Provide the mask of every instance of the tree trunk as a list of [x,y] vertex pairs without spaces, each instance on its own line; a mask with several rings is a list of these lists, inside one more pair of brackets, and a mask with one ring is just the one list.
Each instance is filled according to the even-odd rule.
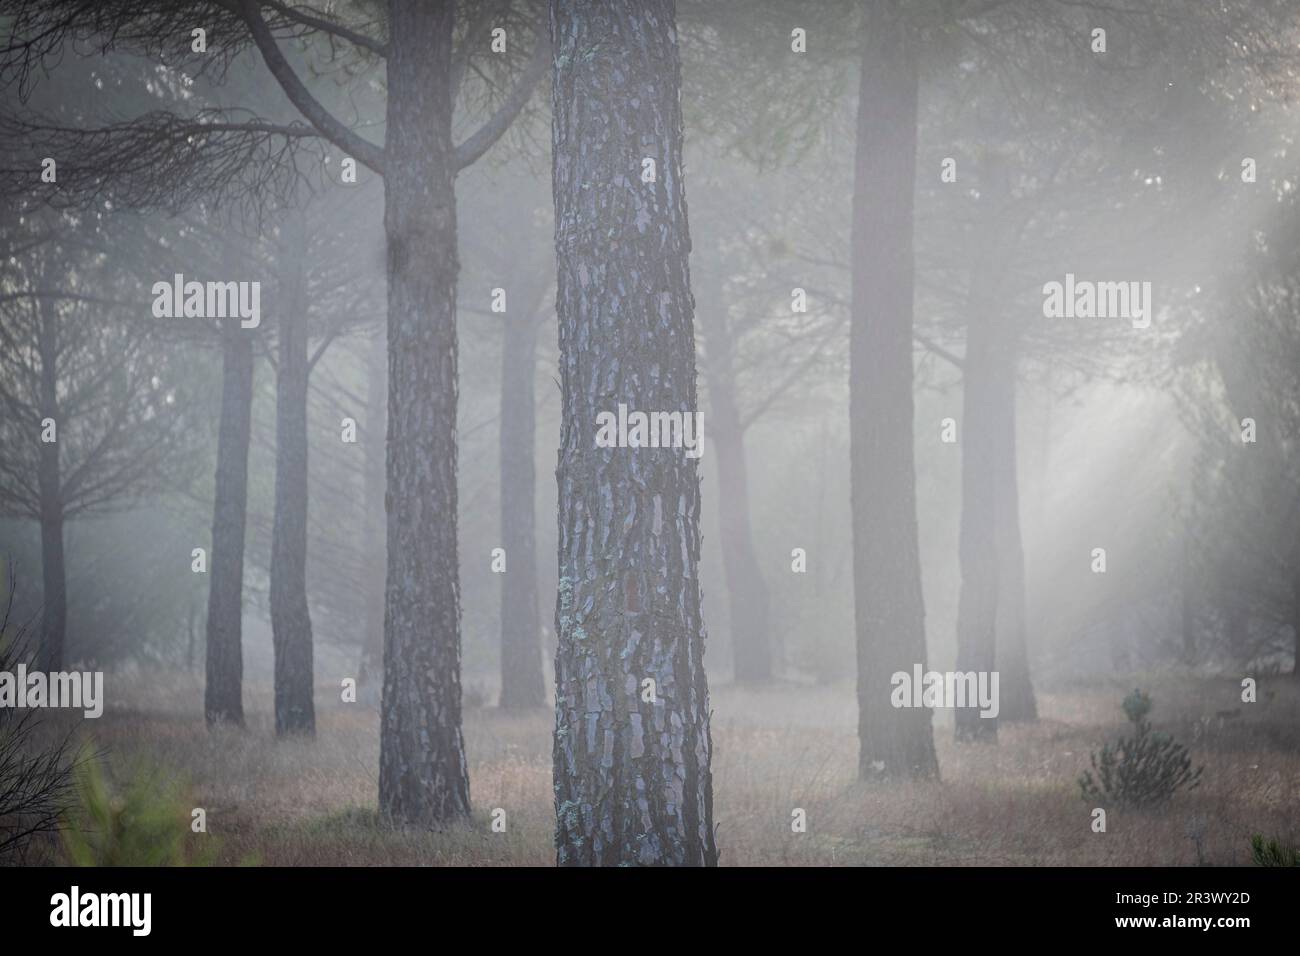
[[307,240],[306,226],[301,213],[292,213],[285,229],[284,270],[278,336],[275,502],[269,582],[269,600],[273,637],[276,734],[315,734],[313,692],[313,640],[306,586],[308,497],[308,393],[309,370],[306,280],[304,271]]
[[205,720],[209,726],[222,722],[243,725],[242,690],[242,593],[247,491],[248,456],[250,444],[254,359],[251,334],[240,328],[238,318],[222,320],[222,399],[217,454],[206,642]]
[[773,670],[769,599],[752,536],[744,429],[738,407],[732,358],[734,346],[720,297],[711,295],[701,313],[701,325],[709,349],[706,370],[713,420],[710,433],[716,455],[719,490],[720,542],[728,595],[735,678],[739,683],[759,683],[772,680]]
[[1294,655],[1292,677],[1300,681],[1300,577],[1296,577],[1292,585],[1292,616],[1293,638],[1293,651]]
[[1183,662],[1189,666],[1194,665],[1197,657],[1196,617],[1194,599],[1194,591],[1195,587],[1191,554],[1190,536],[1184,531],[1180,559],[1180,624]]
[[1017,451],[1016,360],[1014,337],[1009,335],[999,374],[996,445],[998,456],[996,476],[998,589],[996,604],[997,641],[995,652],[1000,674],[999,689],[1000,704],[999,721],[1024,722],[1037,720],[1037,705],[1028,661],[1024,550],[1021,530]]
[[[688,267],[689,238],[681,160],[680,67],[673,0],[552,0],[550,25],[553,48],[553,171],[563,412],[559,463],[559,564],[554,761],[557,859],[561,865],[717,865],[712,814],[710,718],[699,580],[700,494],[697,464],[682,448],[596,447],[596,417],[624,402],[630,411],[694,414],[697,406],[693,313]],[[646,157],[655,160],[654,182],[644,182]]]
[[[1249,619],[1246,606],[1239,595],[1234,594],[1229,596],[1226,606],[1225,621],[1227,653],[1234,663],[1241,666],[1248,664],[1252,655],[1248,633],[1248,623]],[[1187,663],[1193,663],[1194,659],[1189,658]]]
[[[987,315],[972,314],[968,327],[963,383],[962,500],[959,536],[959,560],[961,575],[957,622],[957,672],[992,673],[996,668],[997,605],[999,586],[996,518],[996,453],[989,428],[994,411],[996,383],[991,381]],[[967,706],[955,711],[957,740],[997,739],[997,718],[982,717],[978,708]]]
[[542,707],[546,702],[541,650],[541,619],[539,614],[535,533],[535,476],[534,463],[535,415],[536,315],[531,314],[503,323],[503,343],[500,434],[502,546],[507,554],[507,571],[501,575],[501,708],[512,710],[524,710]]
[[[1014,580],[1008,588],[1000,578],[1016,569],[1005,560],[1009,539],[1019,542],[1017,514],[1015,531],[999,530],[1010,493],[1000,487],[1014,478],[1014,438],[1015,364],[1012,339],[999,294],[1007,243],[1005,198],[1009,195],[1009,172],[1003,159],[990,152],[982,158],[980,173],[980,219],[971,274],[963,384],[961,491],[962,497],[959,537],[960,588],[957,623],[957,671],[993,674],[997,667],[1000,591],[1015,591]],[[959,741],[996,740],[999,716],[983,717],[978,706],[964,706],[955,711],[956,737]]]
[[38,333],[38,348],[40,355],[40,419],[54,419],[56,425],[55,442],[39,444],[38,489],[42,544],[43,604],[39,661],[46,672],[63,670],[67,614],[66,597],[66,573],[63,535],[64,513],[58,437],[65,424],[60,420],[57,361],[59,324],[55,304],[49,298],[41,298],[38,303],[40,322]]
[[387,454],[387,566],[379,798],[380,812],[394,821],[429,826],[469,813],[469,786],[461,725],[461,656],[457,535],[457,341],[455,315],[457,256],[450,62],[454,14],[454,0],[391,0],[385,188],[385,226],[387,242],[389,391]]
[[760,683],[772,680],[773,667],[770,631],[770,607],[767,588],[756,553],[751,530],[747,466],[743,429],[728,385],[717,387],[717,378],[710,376],[711,406],[714,416],[711,434],[716,455],[719,490],[720,542],[728,592],[736,682]]
[[198,608],[192,597],[188,605],[187,628],[186,662],[185,667],[187,674],[192,674],[194,670],[194,655],[197,637],[197,614]]
[[937,774],[930,711],[925,708],[893,708],[891,676],[927,661],[915,493],[913,385],[913,225],[918,99],[916,52],[901,2],[867,5],[859,96],[852,239],[852,312],[850,354],[851,483],[859,720],[859,776],[897,775],[927,777]]
[[363,475],[364,498],[364,543],[367,575],[363,583],[365,594],[365,631],[363,635],[358,678],[359,684],[368,685],[377,676],[382,680],[384,629],[386,531],[385,504],[385,450],[382,438],[385,432],[387,383],[387,348],[385,331],[379,330],[371,339],[367,360],[366,418],[361,440],[365,455]]
[[[40,480],[43,595],[41,652],[40,657],[42,669],[47,672],[61,671],[63,667],[67,611],[66,606],[66,572],[64,552],[62,503],[56,489],[54,494],[48,494],[47,476],[48,468],[43,459]],[[42,459],[53,457],[42,448]]]

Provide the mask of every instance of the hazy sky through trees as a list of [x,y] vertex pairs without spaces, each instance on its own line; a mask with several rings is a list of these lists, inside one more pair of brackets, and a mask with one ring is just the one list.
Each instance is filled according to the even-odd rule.
[[[1300,583],[1300,302],[1295,103],[1300,10],[1289,0],[824,0],[323,0],[312,5],[251,0],[0,0],[0,551],[36,669],[105,673],[108,750],[165,762],[164,720],[222,748],[235,739],[274,748],[247,780],[302,779],[337,746],[352,764],[311,796],[312,811],[439,833],[521,819],[517,863],[675,865],[762,862],[900,861],[888,801],[961,799],[970,819],[931,822],[945,840],[977,830],[981,780],[998,778],[1055,822],[963,862],[1074,859],[1043,835],[1081,807],[1090,755],[1127,726],[1120,702],[1139,687],[1128,717],[1138,741],[1152,728],[1266,772],[1282,803],[1248,803],[1210,839],[1212,862],[1234,863],[1251,831],[1295,814]],[[826,788],[855,795],[819,850],[775,848]],[[1203,754],[1202,792],[1230,793],[1230,772]],[[497,862],[459,845],[428,851],[464,862]],[[1189,862],[1162,844],[1137,862]]]

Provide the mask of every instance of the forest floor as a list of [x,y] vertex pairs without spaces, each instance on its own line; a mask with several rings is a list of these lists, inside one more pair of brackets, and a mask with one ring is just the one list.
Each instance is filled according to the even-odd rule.
[[[1125,679],[1039,691],[1040,721],[1001,727],[999,744],[954,745],[950,712],[934,719],[941,781],[915,784],[863,784],[856,781],[856,708],[852,687],[779,684],[757,690],[720,685],[713,689],[715,818],[722,865],[1241,865],[1250,863],[1250,837],[1255,833],[1300,843],[1300,684],[1288,676],[1260,679],[1258,703],[1242,705],[1236,680],[1133,675]],[[375,811],[378,767],[378,715],[374,707],[339,702],[338,688],[318,688],[318,733],[315,740],[276,741],[268,688],[245,687],[248,727],[209,733],[203,725],[201,681],[187,674],[148,674],[115,688],[109,699],[133,703],[87,722],[115,780],[149,766],[182,783],[186,806],[204,807],[218,862],[275,865],[552,865],[551,711],[515,717],[489,707],[467,708],[464,718],[474,812],[472,822],[439,832],[395,830],[381,824]],[[1153,694],[1155,728],[1174,734],[1205,767],[1202,784],[1155,813],[1109,810],[1107,833],[1091,832],[1091,804],[1083,801],[1077,781],[1093,750],[1127,730],[1119,702],[1136,685]],[[807,833],[791,833],[791,813],[798,806],[807,812]],[[506,810],[506,832],[494,834],[490,824],[494,807]]]

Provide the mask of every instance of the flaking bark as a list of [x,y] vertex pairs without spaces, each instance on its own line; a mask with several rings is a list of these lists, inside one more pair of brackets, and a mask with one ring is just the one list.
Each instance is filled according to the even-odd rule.
[[[596,448],[596,415],[623,402],[635,410],[693,413],[697,408],[693,310],[688,268],[689,240],[681,160],[680,68],[672,1],[552,0],[554,183],[563,413],[559,463],[559,569],[554,760],[557,858],[561,865],[716,865],[712,816],[710,710],[703,660],[705,636],[699,587],[700,483],[696,462],[678,448]],[[655,160],[656,182],[642,182],[643,158]],[[654,680],[654,702],[645,699],[645,680]]]
[[379,796],[380,812],[394,821],[430,826],[469,813],[469,786],[461,724],[462,694],[457,528],[457,344],[455,302],[458,268],[450,71],[454,8],[453,0],[391,0],[384,225],[387,237],[389,393],[387,453],[387,565]]

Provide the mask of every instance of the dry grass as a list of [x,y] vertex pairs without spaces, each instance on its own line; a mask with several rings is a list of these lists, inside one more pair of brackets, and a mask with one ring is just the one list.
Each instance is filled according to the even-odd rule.
[[[1256,832],[1300,842],[1300,693],[1290,677],[1265,680],[1258,704],[1241,705],[1236,682],[1165,676],[1040,692],[1041,721],[1032,725],[1004,726],[999,746],[952,744],[950,715],[935,718],[942,782],[862,785],[856,781],[855,707],[851,687],[714,688],[715,810],[723,865],[1237,865],[1249,863],[1249,837]],[[375,813],[378,718],[373,707],[337,702],[337,690],[320,687],[316,741],[276,741],[267,688],[248,688],[249,726],[243,731],[206,732],[201,713],[202,687],[188,675],[166,674],[120,682],[109,699],[133,701],[130,709],[111,709],[92,725],[96,744],[108,748],[112,765],[121,769],[147,760],[187,779],[194,806],[206,807],[210,833],[221,838],[220,862],[254,861],[274,865],[406,864],[453,865],[549,865],[553,864],[549,712],[515,718],[488,707],[468,710],[465,721],[475,816],[470,824],[436,832],[394,830],[380,824]],[[1175,733],[1205,766],[1203,785],[1153,814],[1110,810],[1107,834],[1094,834],[1076,782],[1093,749],[1123,729],[1119,701],[1137,682],[1154,694],[1156,727]],[[507,833],[492,834],[488,816],[496,806],[507,810]],[[799,806],[807,811],[808,833],[791,833],[791,810]]]

